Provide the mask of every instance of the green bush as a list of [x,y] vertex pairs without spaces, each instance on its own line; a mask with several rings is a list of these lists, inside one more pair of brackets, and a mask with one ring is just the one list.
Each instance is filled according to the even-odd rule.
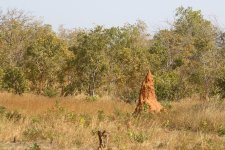
[[4,114],[6,112],[6,108],[4,106],[0,106],[0,114]]
[[162,104],[167,110],[171,109],[172,107],[171,101],[163,101]]
[[178,85],[178,75],[176,73],[172,72],[168,72],[168,73],[163,74],[155,77],[155,86],[156,94],[159,100],[174,100],[178,94],[179,94],[177,89]]
[[29,147],[28,150],[41,150],[40,146],[36,143],[35,143]]
[[3,82],[4,70],[0,68],[0,90],[2,88],[3,84]]
[[10,92],[12,92],[16,94],[20,94],[24,93],[27,88],[27,85],[25,76],[22,71],[18,68],[14,67],[16,68],[10,68],[6,69],[3,77],[3,88],[9,91]]
[[146,133],[144,132],[140,132],[128,131],[128,135],[131,141],[136,141],[134,142],[142,143],[147,140],[148,140],[148,137]]
[[219,78],[217,78],[216,83],[216,88],[217,86],[216,90],[217,88],[216,94],[220,94],[222,98],[225,98],[225,70],[224,73],[221,74]]
[[98,98],[98,96],[94,95],[96,96],[88,96],[84,99],[90,102],[96,101]]
[[126,90],[120,94],[123,94],[119,97],[123,100],[124,100],[129,103],[134,103],[138,98],[140,90],[140,87],[137,88]]
[[221,136],[225,136],[225,129],[222,125],[217,131],[218,135]]
[[76,83],[73,82],[69,84],[64,87],[62,91],[62,95],[64,96],[73,95],[75,93],[76,89],[77,88]]
[[105,120],[106,116],[103,110],[99,110],[98,113],[98,119],[100,122]]
[[53,97],[57,96],[58,94],[57,90],[53,88],[49,87],[47,88],[45,88],[43,92],[44,92],[44,96]]

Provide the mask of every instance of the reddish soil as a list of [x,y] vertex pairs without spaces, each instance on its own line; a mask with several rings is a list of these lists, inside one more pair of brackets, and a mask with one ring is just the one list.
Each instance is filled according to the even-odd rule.
[[150,71],[149,71],[144,80],[142,84],[139,96],[139,98],[135,111],[135,113],[139,113],[143,108],[143,105],[146,104],[149,106],[149,111],[152,112],[159,112],[163,109],[162,105],[158,102],[156,96],[154,86],[153,76]]

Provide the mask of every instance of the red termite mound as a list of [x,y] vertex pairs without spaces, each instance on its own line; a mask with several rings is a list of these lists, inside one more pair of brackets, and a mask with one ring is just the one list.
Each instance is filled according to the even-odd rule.
[[145,105],[146,103],[149,107],[149,111],[152,112],[159,112],[163,109],[162,105],[158,102],[156,96],[154,86],[153,76],[150,71],[149,71],[142,84],[139,96],[139,99],[134,113],[138,113],[142,111],[144,103]]

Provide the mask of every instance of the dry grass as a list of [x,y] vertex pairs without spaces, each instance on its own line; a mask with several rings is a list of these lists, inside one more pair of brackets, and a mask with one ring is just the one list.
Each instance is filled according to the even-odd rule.
[[122,101],[114,100],[106,96],[104,97],[98,98],[97,102],[96,100],[91,102],[87,100],[85,95],[80,95],[73,97],[61,97],[51,98],[39,95],[25,94],[22,96],[6,93],[0,93],[0,106],[5,106],[7,109],[12,110],[16,110],[22,113],[27,114],[32,114],[30,115],[38,114],[42,113],[58,104],[62,107],[64,107],[70,111],[72,111],[76,113],[86,113],[90,114],[97,113],[98,110],[103,110],[105,113],[110,114],[116,109],[122,109],[125,113],[125,111],[129,112],[133,111],[134,108],[135,107]]
[[[31,95],[17,96],[5,93],[0,93],[0,106],[7,107],[0,114],[0,149],[10,149],[9,147],[17,149],[22,149],[34,147],[33,143],[37,143],[43,149],[96,149],[98,145],[98,141],[96,133],[97,130],[105,129],[110,132],[110,148],[113,149],[167,149],[171,150],[178,149],[225,149],[225,122],[223,121],[225,117],[225,103],[221,101],[204,102],[191,99],[170,103],[164,103],[168,110],[167,112],[159,114],[149,114],[144,112],[140,115],[135,117],[131,115],[135,106],[122,102],[111,99],[107,97],[100,98],[93,102],[87,101],[83,94],[77,97],[57,98],[48,98],[40,96]],[[15,138],[16,136],[16,143],[10,143]]]

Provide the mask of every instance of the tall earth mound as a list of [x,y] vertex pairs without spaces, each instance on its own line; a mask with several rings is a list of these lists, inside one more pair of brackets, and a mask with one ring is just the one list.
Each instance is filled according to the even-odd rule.
[[149,71],[142,84],[139,96],[139,99],[134,113],[138,113],[142,111],[144,104],[147,104],[149,107],[149,111],[152,112],[159,112],[163,109],[162,105],[158,102],[156,96],[154,86],[153,76],[150,71]]

